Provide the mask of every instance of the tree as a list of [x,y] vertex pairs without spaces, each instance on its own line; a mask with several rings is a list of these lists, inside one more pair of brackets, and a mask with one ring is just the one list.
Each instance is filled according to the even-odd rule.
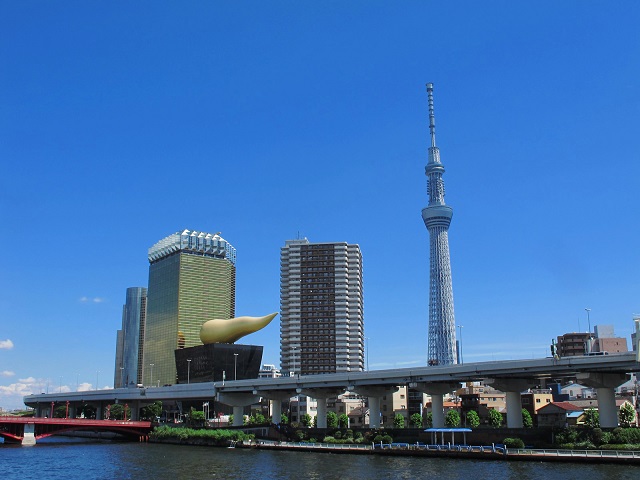
[[410,420],[411,425],[415,428],[421,428],[423,425],[423,417],[419,413],[415,413],[411,415]]
[[317,415],[313,417],[313,427],[316,428],[317,428],[317,425],[318,419]]
[[192,406],[189,413],[189,423],[192,425],[197,425],[202,426],[204,423],[204,412],[199,410],[195,410]]
[[266,419],[262,413],[260,412],[256,412],[253,416],[254,424],[257,425],[263,425],[266,423]]
[[311,426],[313,422],[313,420],[310,414],[306,413],[301,416],[301,423],[304,427],[308,427],[307,428]]
[[151,404],[141,408],[140,413],[140,418],[144,420],[155,421],[161,416],[162,412],[162,401],[156,401]]
[[338,417],[339,427],[343,429],[344,429],[348,428],[349,424],[349,419],[347,415],[343,413]]
[[488,414],[489,418],[489,423],[491,427],[497,428],[501,427],[503,422],[503,418],[501,414],[497,410],[493,409],[490,409]]
[[281,424],[288,424],[289,422],[288,416],[286,414],[282,413],[281,416]]
[[405,426],[405,418],[401,413],[400,415],[399,413],[395,415],[394,420],[394,428],[404,428]]
[[67,409],[66,405],[60,405],[60,406],[54,408],[54,418],[65,418]]
[[527,428],[531,428],[533,425],[533,421],[530,412],[526,409],[522,408],[522,417],[523,427]]
[[233,425],[234,415],[232,414],[231,413],[228,417],[228,423],[229,425]]
[[596,428],[600,426],[599,421],[599,413],[596,408],[591,408],[584,411],[584,424],[588,427],[592,428]]
[[331,412],[327,412],[326,418],[327,420],[327,427],[330,428],[337,428],[339,423],[338,419],[338,415],[334,412],[329,411]]
[[424,426],[428,428],[432,428],[433,426],[433,413],[428,411],[424,419]]
[[473,428],[477,428],[480,424],[480,419],[478,414],[475,410],[471,410],[466,413],[466,422],[469,427]]
[[[124,420],[124,412],[125,408],[123,404],[111,404],[109,410],[109,418],[113,420]],[[130,408],[127,407],[127,419],[129,419],[131,414]]]
[[445,416],[445,426],[449,428],[454,428],[459,426],[461,420],[459,412],[457,410],[451,409],[452,410],[448,410]]
[[621,406],[619,410],[619,419],[621,427],[630,427],[635,421],[636,417],[636,413],[633,405],[628,402],[624,402]]

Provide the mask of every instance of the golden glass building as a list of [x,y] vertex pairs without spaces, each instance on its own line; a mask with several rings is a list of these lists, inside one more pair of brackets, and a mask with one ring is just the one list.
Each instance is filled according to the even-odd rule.
[[150,263],[144,348],[144,363],[143,384],[148,385],[176,384],[176,369],[174,351],[179,348],[201,345],[199,334],[202,324],[208,320],[233,318],[235,314],[235,275],[236,249],[217,234],[185,230],[164,238],[149,249],[148,258]]

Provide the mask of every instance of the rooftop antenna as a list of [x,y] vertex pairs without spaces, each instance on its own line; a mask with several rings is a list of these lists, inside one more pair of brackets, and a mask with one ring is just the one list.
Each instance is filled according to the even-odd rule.
[[426,87],[428,95],[429,122],[429,127],[431,139],[431,147],[436,147],[435,132],[435,117],[434,113],[433,90],[433,83],[427,83]]

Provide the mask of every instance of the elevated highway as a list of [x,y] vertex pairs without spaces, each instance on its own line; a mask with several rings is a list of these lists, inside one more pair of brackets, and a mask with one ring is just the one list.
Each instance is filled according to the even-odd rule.
[[[522,391],[555,379],[577,377],[581,383],[597,388],[601,425],[605,427],[617,426],[617,412],[615,406],[614,389],[627,380],[629,374],[640,371],[640,364],[635,352],[608,355],[484,362],[442,366],[429,366],[397,369],[247,380],[183,384],[161,387],[130,388],[66,393],[31,395],[24,397],[25,404],[36,409],[36,415],[40,416],[49,412],[52,404],[70,402],[73,408],[87,403],[96,407],[98,419],[106,405],[116,403],[127,403],[135,413],[141,407],[155,401],[206,401],[215,400],[234,407],[234,421],[242,422],[242,407],[256,403],[262,396],[276,403],[298,394],[304,394],[318,400],[318,424],[321,428],[325,422],[326,398],[348,391],[356,392],[369,398],[371,427],[379,426],[379,403],[382,396],[392,392],[397,386],[405,385],[431,395],[433,403],[433,419],[435,428],[444,426],[444,414],[442,408],[442,395],[457,389],[461,382],[484,381],[507,393],[507,425],[515,428],[522,426],[520,396]],[[278,424],[280,408],[274,408],[274,422]]]

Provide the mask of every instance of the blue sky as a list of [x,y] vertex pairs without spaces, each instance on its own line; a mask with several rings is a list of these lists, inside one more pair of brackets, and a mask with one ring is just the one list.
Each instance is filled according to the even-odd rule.
[[[428,141],[426,82],[434,82],[438,145],[445,168],[446,200],[454,209],[450,238],[456,323],[462,326],[464,362],[547,356],[551,338],[587,327],[586,307],[591,308],[591,324],[614,324],[617,334],[630,338],[633,314],[640,312],[639,144],[640,4],[634,1],[442,2],[351,1],[83,2],[5,1],[0,16],[0,293],[0,407],[18,407],[25,393],[113,386],[115,338],[127,286],[147,286],[147,249],[162,237],[185,228],[218,233],[237,247],[237,315],[263,315],[279,309],[279,251],[285,240],[303,235],[315,242],[342,241],[360,244],[364,259],[365,325],[370,369],[425,365],[427,344],[428,234],[420,215],[427,201],[425,169]],[[279,364],[279,324],[277,320],[245,341],[265,346],[263,362]]]

